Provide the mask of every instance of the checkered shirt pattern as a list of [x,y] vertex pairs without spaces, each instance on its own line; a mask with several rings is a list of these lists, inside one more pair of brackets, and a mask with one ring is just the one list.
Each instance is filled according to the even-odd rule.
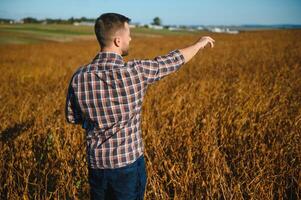
[[67,122],[75,124],[81,124],[86,131],[87,151],[87,159],[89,168],[100,169],[117,168],[125,166],[132,163],[142,155],[144,150],[144,145],[142,140],[141,125],[141,111],[143,98],[149,85],[178,70],[184,63],[184,58],[178,49],[176,49],[163,56],[158,56],[153,59],[143,60],[132,60],[124,63],[122,56],[113,52],[99,52],[91,63],[81,67],[76,71],[71,80],[69,85],[66,102],[66,118]]

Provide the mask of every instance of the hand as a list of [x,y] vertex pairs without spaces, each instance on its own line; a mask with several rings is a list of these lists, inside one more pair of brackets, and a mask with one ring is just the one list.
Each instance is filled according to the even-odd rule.
[[205,36],[203,37],[197,42],[199,45],[199,47],[203,49],[204,47],[205,49],[205,46],[209,43],[211,46],[212,49],[214,46],[215,39],[214,41],[211,37],[207,36]]

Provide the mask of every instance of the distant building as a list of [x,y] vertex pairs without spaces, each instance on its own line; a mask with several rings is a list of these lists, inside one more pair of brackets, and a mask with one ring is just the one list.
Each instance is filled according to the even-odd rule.
[[196,30],[204,30],[204,27],[200,26],[196,27]]
[[94,23],[92,22],[74,22],[73,25],[76,26],[94,26]]
[[212,27],[214,28],[209,28],[209,31],[213,32],[220,33],[224,32],[223,29],[216,27]]
[[168,27],[168,30],[173,31],[177,31],[181,30],[179,27],[175,26],[172,26]]
[[226,33],[233,34],[238,34],[240,32],[237,30],[231,30],[227,29],[226,32]]
[[24,24],[24,21],[22,20],[10,20],[10,22],[8,23],[13,24]]
[[150,28],[158,30],[162,30],[164,27],[160,25],[148,25],[148,28]]
[[228,28],[213,27],[207,28],[209,31],[217,33],[226,33],[233,34],[237,34],[240,32],[237,30],[231,30]]

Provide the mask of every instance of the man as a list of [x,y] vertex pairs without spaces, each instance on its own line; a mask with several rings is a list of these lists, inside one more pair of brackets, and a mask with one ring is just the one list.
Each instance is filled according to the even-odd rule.
[[129,45],[131,39],[129,25],[130,19],[122,15],[114,13],[106,13],[97,18],[95,25],[95,32],[101,49],[92,62],[78,69],[73,76],[70,83],[66,103],[66,118],[69,123],[80,124],[86,130],[87,148],[87,156],[91,199],[143,199],[147,177],[144,158],[143,156],[144,146],[141,135],[141,108],[143,98],[149,85],[178,70],[180,66],[189,61],[199,50],[203,48],[209,43],[213,47],[214,40],[209,37],[203,37],[194,44],[182,49],[177,49],[170,52],[166,55],[157,57],[152,60],[135,60],[124,62],[122,56],[128,55]]

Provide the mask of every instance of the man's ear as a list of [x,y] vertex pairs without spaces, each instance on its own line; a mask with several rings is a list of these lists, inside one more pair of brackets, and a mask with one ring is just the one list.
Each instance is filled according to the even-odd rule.
[[115,46],[120,47],[121,43],[121,41],[120,37],[116,37],[115,39],[114,37],[114,42]]

